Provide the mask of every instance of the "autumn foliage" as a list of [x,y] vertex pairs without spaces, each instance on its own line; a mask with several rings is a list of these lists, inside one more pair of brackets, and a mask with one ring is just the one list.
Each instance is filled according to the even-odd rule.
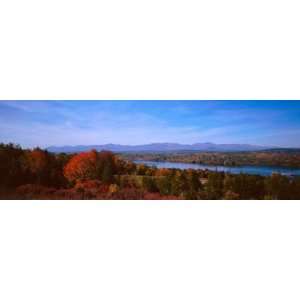
[[30,150],[23,150],[18,146],[11,144],[5,145],[0,143],[0,199],[149,199],[273,199],[300,199],[300,177],[289,177],[278,174],[266,177],[257,175],[241,174],[231,174],[206,170],[199,170],[159,169],[140,164],[138,165],[108,151],[92,151],[75,154],[68,154],[64,153],[56,154],[37,148]]
[[25,158],[29,169],[33,174],[38,174],[42,172],[47,166],[47,161],[48,159],[47,154],[46,152],[39,149],[34,149],[34,150],[26,152],[25,154]]
[[86,153],[81,153],[73,157],[67,164],[64,169],[64,174],[66,178],[70,181],[82,180],[89,179],[96,179],[98,174],[97,165],[97,154],[94,150],[90,152]]
[[64,174],[67,179],[71,182],[75,182],[78,180],[92,180],[101,179],[105,182],[109,182],[112,181],[113,177],[116,167],[115,167],[113,154],[110,152],[98,152],[93,150],[91,151],[78,154],[71,158],[67,164],[64,169]]

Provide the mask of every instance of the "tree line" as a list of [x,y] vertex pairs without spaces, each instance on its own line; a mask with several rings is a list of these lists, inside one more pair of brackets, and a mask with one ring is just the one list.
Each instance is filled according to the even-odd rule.
[[55,154],[39,148],[31,149],[22,149],[19,145],[9,144],[0,144],[0,199],[7,199],[300,199],[300,178],[283,176],[277,173],[267,177],[258,175],[238,174],[231,174],[206,170],[198,170],[160,169],[143,165],[138,165],[108,151],[98,152],[94,150],[75,154],[69,154],[63,153]]

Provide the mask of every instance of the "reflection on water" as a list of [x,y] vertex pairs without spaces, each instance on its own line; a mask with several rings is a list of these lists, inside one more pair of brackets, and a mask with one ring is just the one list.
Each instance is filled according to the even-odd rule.
[[295,169],[282,167],[266,166],[237,166],[233,167],[225,166],[220,166],[222,165],[217,166],[198,164],[187,163],[167,162],[146,161],[140,160],[136,160],[135,163],[140,164],[144,164],[150,166],[154,166],[158,168],[165,168],[188,169],[199,169],[204,170],[206,169],[214,171],[226,172],[234,174],[238,174],[243,173],[248,174],[268,176],[275,172],[283,175],[290,176],[300,176],[300,169]]

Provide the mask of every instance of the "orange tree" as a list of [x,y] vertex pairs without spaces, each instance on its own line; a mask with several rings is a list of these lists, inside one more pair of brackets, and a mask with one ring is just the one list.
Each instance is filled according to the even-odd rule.
[[99,179],[107,183],[112,182],[113,180],[113,175],[115,174],[116,168],[114,156],[111,152],[106,151],[98,152],[92,149],[92,151],[80,153],[71,158],[64,168],[64,175],[70,182],[74,182],[78,180],[90,180]]

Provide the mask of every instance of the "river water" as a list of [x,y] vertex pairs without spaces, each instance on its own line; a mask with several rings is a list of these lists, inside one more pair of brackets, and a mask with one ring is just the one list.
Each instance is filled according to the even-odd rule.
[[150,166],[154,166],[158,168],[165,168],[188,169],[199,169],[204,170],[206,169],[214,171],[226,172],[234,174],[238,174],[242,173],[256,175],[268,176],[275,172],[283,175],[290,176],[300,176],[300,169],[288,168],[284,167],[266,166],[237,166],[233,167],[227,166],[216,166],[200,164],[169,162],[146,161],[142,160],[137,160],[133,163],[140,164],[144,164]]

